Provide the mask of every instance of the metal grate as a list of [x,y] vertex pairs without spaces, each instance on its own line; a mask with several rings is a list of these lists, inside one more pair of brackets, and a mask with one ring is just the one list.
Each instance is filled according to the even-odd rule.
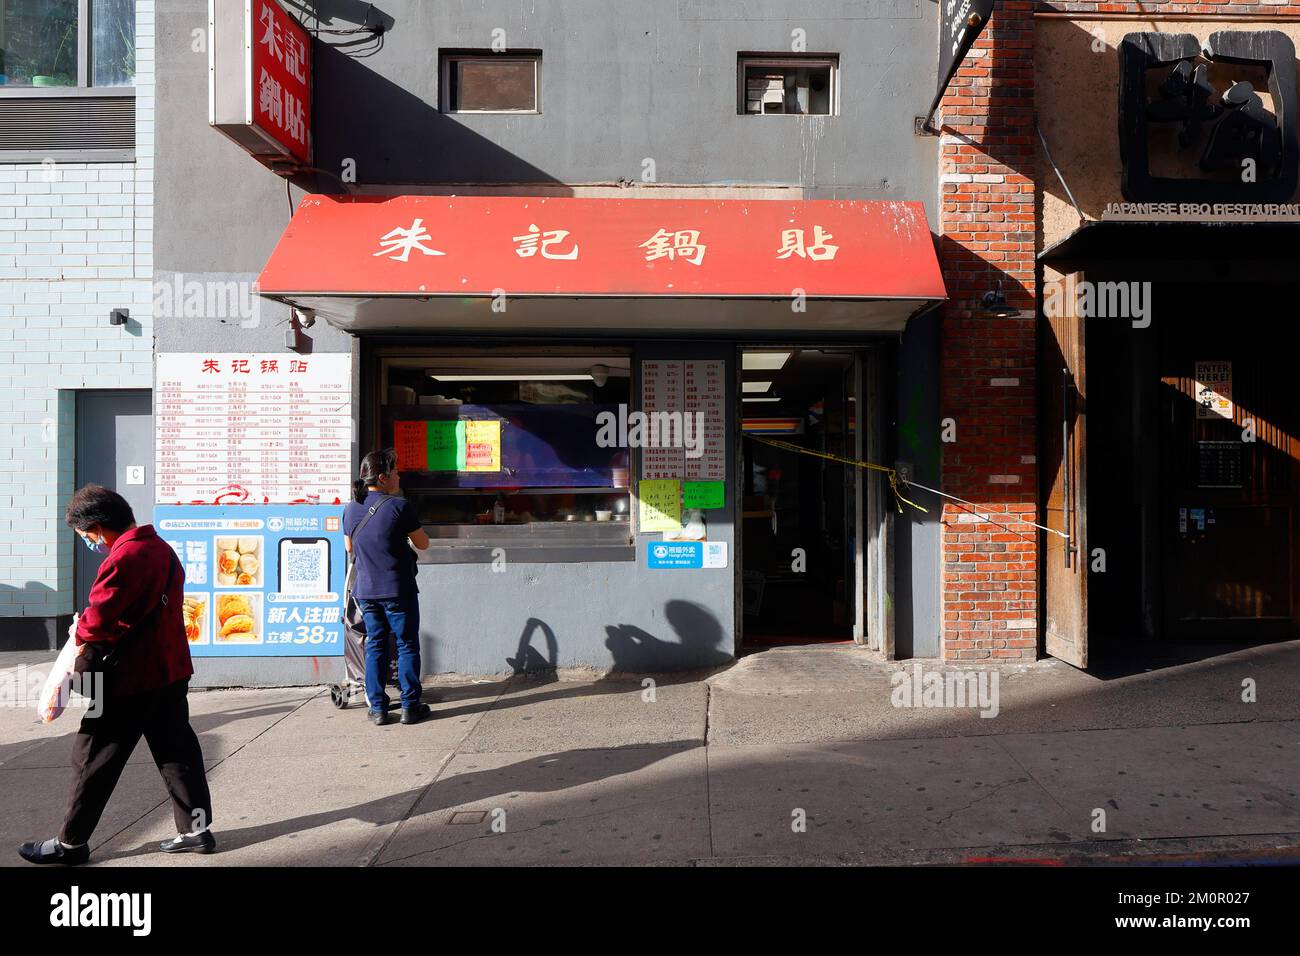
[[450,825],[474,825],[483,823],[487,819],[488,811],[484,810],[479,810],[475,811],[458,811],[454,812],[447,822]]
[[131,149],[135,144],[135,97],[119,96],[35,97],[0,97],[0,150],[48,150]]

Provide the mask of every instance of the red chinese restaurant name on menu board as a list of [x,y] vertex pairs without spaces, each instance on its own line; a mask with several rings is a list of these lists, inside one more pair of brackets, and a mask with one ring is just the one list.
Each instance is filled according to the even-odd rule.
[[343,353],[297,358],[263,354],[160,353],[157,358],[156,407],[157,500],[161,503],[311,503],[332,504],[346,499],[351,480],[351,356]]

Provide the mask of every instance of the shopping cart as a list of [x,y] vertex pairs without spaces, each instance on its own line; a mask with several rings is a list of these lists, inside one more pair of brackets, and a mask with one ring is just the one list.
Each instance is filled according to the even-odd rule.
[[[355,573],[354,566],[350,561],[344,591],[343,638],[344,647],[345,681],[330,685],[331,701],[336,708],[345,709],[358,700],[365,701],[369,710],[369,700],[365,695],[366,643],[367,639],[363,618],[352,596],[352,589]],[[388,652],[389,668],[388,681],[389,685],[397,683],[397,668],[396,637],[390,634]]]
[[[337,709],[344,709],[361,700],[369,707],[369,702],[365,695],[365,636],[350,628],[344,627],[344,646],[345,678],[343,682],[330,685],[330,694],[332,702]],[[388,684],[397,684],[396,645],[395,637],[389,637],[389,673]]]

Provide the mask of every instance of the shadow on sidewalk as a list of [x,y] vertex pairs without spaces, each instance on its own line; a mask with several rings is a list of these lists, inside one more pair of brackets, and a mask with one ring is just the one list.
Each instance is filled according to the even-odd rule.
[[[661,745],[583,748],[532,757],[500,767],[465,773],[394,793],[347,808],[306,814],[271,823],[232,829],[222,828],[220,818],[213,819],[221,850],[214,859],[220,861],[220,852],[239,850],[280,837],[294,835],[344,820],[354,820],[378,827],[442,812],[452,807],[471,805],[479,801],[517,793],[555,793],[644,769],[665,758],[704,746],[702,742]],[[97,853],[97,861],[128,859],[157,853],[157,842],[152,840],[129,850],[106,855],[101,847]],[[520,780],[537,780],[542,774],[554,783],[519,787]],[[607,769],[610,754],[624,755],[613,771]]]

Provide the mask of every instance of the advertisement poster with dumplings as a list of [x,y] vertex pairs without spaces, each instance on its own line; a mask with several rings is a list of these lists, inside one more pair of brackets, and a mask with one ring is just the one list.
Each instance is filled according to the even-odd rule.
[[173,548],[185,569],[183,618],[193,657],[234,656],[340,656],[343,652],[342,603],[346,564],[341,523],[343,507],[330,505],[255,505],[201,506],[156,506],[154,518],[156,533]]

